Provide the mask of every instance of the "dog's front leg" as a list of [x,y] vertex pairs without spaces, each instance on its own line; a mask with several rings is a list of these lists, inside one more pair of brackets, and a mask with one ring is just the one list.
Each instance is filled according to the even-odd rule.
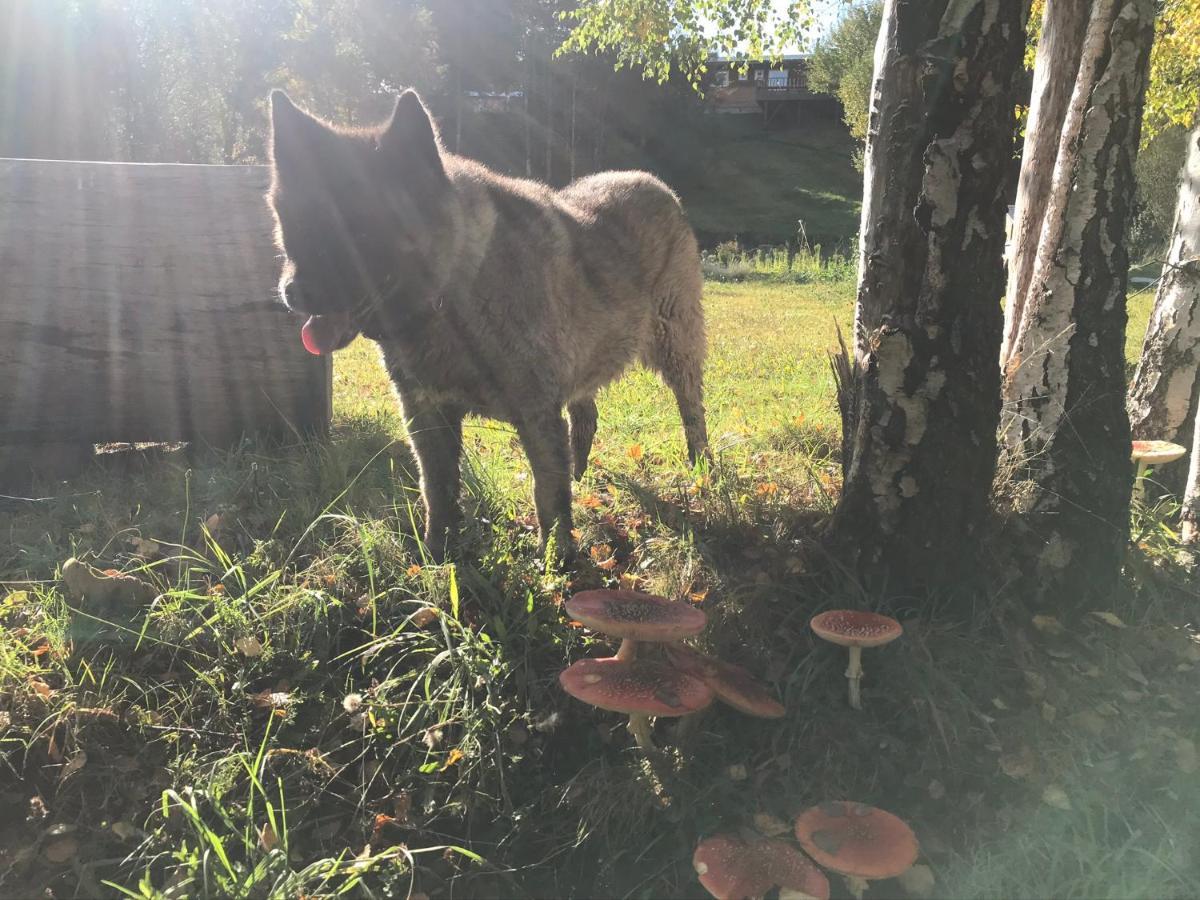
[[571,494],[571,453],[567,425],[560,410],[556,408],[523,417],[517,425],[518,434],[530,463],[534,480],[534,501],[539,522],[543,552],[553,534],[559,555],[565,559],[572,557],[575,549],[572,533]]
[[417,460],[421,477],[420,485],[426,513],[424,541],[431,557],[438,562],[443,561],[448,541],[460,518],[459,495],[463,411],[451,407],[405,403],[405,411],[409,415],[408,432]]

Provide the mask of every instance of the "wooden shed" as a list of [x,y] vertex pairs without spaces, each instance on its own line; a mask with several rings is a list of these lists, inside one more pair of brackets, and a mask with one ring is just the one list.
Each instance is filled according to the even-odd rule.
[[310,357],[301,346],[298,321],[274,300],[279,263],[265,200],[270,170],[254,166],[158,165],[0,159],[0,460],[36,456],[38,447],[91,445],[95,443],[191,441],[226,447],[246,435],[320,432],[331,418],[331,365],[327,358]]

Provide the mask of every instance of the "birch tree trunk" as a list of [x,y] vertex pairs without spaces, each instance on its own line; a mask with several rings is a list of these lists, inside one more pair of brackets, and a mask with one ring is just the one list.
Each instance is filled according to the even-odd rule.
[[1016,202],[1006,296],[1004,337],[1001,353],[1001,367],[1005,365],[1015,342],[1033,273],[1034,263],[1048,203],[1058,149],[1077,73],[1090,0],[1047,0],[1038,45]]
[[[1198,109],[1196,124],[1189,137],[1171,242],[1127,404],[1134,439],[1168,440],[1189,447],[1200,402],[1200,234],[1200,113]],[[1168,478],[1173,490],[1178,490],[1182,480],[1181,471],[1176,479]],[[1185,466],[1173,464],[1171,468],[1183,470]]]
[[1200,416],[1197,416],[1194,423],[1191,450],[1188,460],[1188,475],[1184,495],[1181,517],[1181,542],[1190,545],[1200,543]]
[[854,564],[865,583],[902,591],[956,580],[967,570],[989,509],[999,411],[1001,316],[1006,175],[1013,148],[1015,84],[1021,61],[1029,2],[1014,0],[886,0],[876,52],[871,116],[865,162],[865,188],[853,357],[844,361],[843,407],[849,418],[843,450],[845,486],[831,525],[832,546]]
[[1131,482],[1129,421],[1125,408],[1124,343],[1128,257],[1124,247],[1153,27],[1155,0],[1098,0],[1093,5],[1059,151],[1047,213],[1021,324],[1006,368],[1003,436],[1009,457],[1030,483],[1022,510],[1038,544],[1035,584],[1050,597],[1066,598],[1110,590],[1118,577],[1127,538]]

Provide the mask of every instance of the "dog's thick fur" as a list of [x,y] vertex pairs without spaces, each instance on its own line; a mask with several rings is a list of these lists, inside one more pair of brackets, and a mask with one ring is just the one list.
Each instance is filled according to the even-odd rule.
[[654,176],[639,172],[611,172],[585,177],[558,191],[532,181],[508,178],[441,148],[435,127],[415,92],[400,95],[389,122],[373,130],[343,130],[314,119],[276,90],[271,97],[273,184],[269,199],[277,218],[279,244],[287,257],[280,285],[285,304],[328,325],[330,350],[348,343],[359,332],[377,341],[400,398],[421,475],[428,549],[439,559],[457,517],[462,420],[469,412],[513,423],[532,466],[536,507],[544,543],[552,534],[563,551],[572,547],[570,477],[584,472],[597,422],[596,393],[638,359],[659,373],[676,395],[692,460],[708,452],[701,380],[706,345],[701,300],[702,283],[697,245],[675,194]]

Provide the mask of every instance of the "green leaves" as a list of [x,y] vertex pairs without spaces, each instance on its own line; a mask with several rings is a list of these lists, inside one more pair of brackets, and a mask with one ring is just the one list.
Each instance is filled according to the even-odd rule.
[[614,52],[618,67],[641,68],[644,77],[665,83],[675,72],[681,75],[698,91],[711,54],[730,55],[746,59],[779,57],[787,46],[796,44],[812,21],[807,0],[796,0],[780,10],[772,0],[583,0],[576,9],[559,14],[562,20],[572,24],[572,31],[557,53]]

